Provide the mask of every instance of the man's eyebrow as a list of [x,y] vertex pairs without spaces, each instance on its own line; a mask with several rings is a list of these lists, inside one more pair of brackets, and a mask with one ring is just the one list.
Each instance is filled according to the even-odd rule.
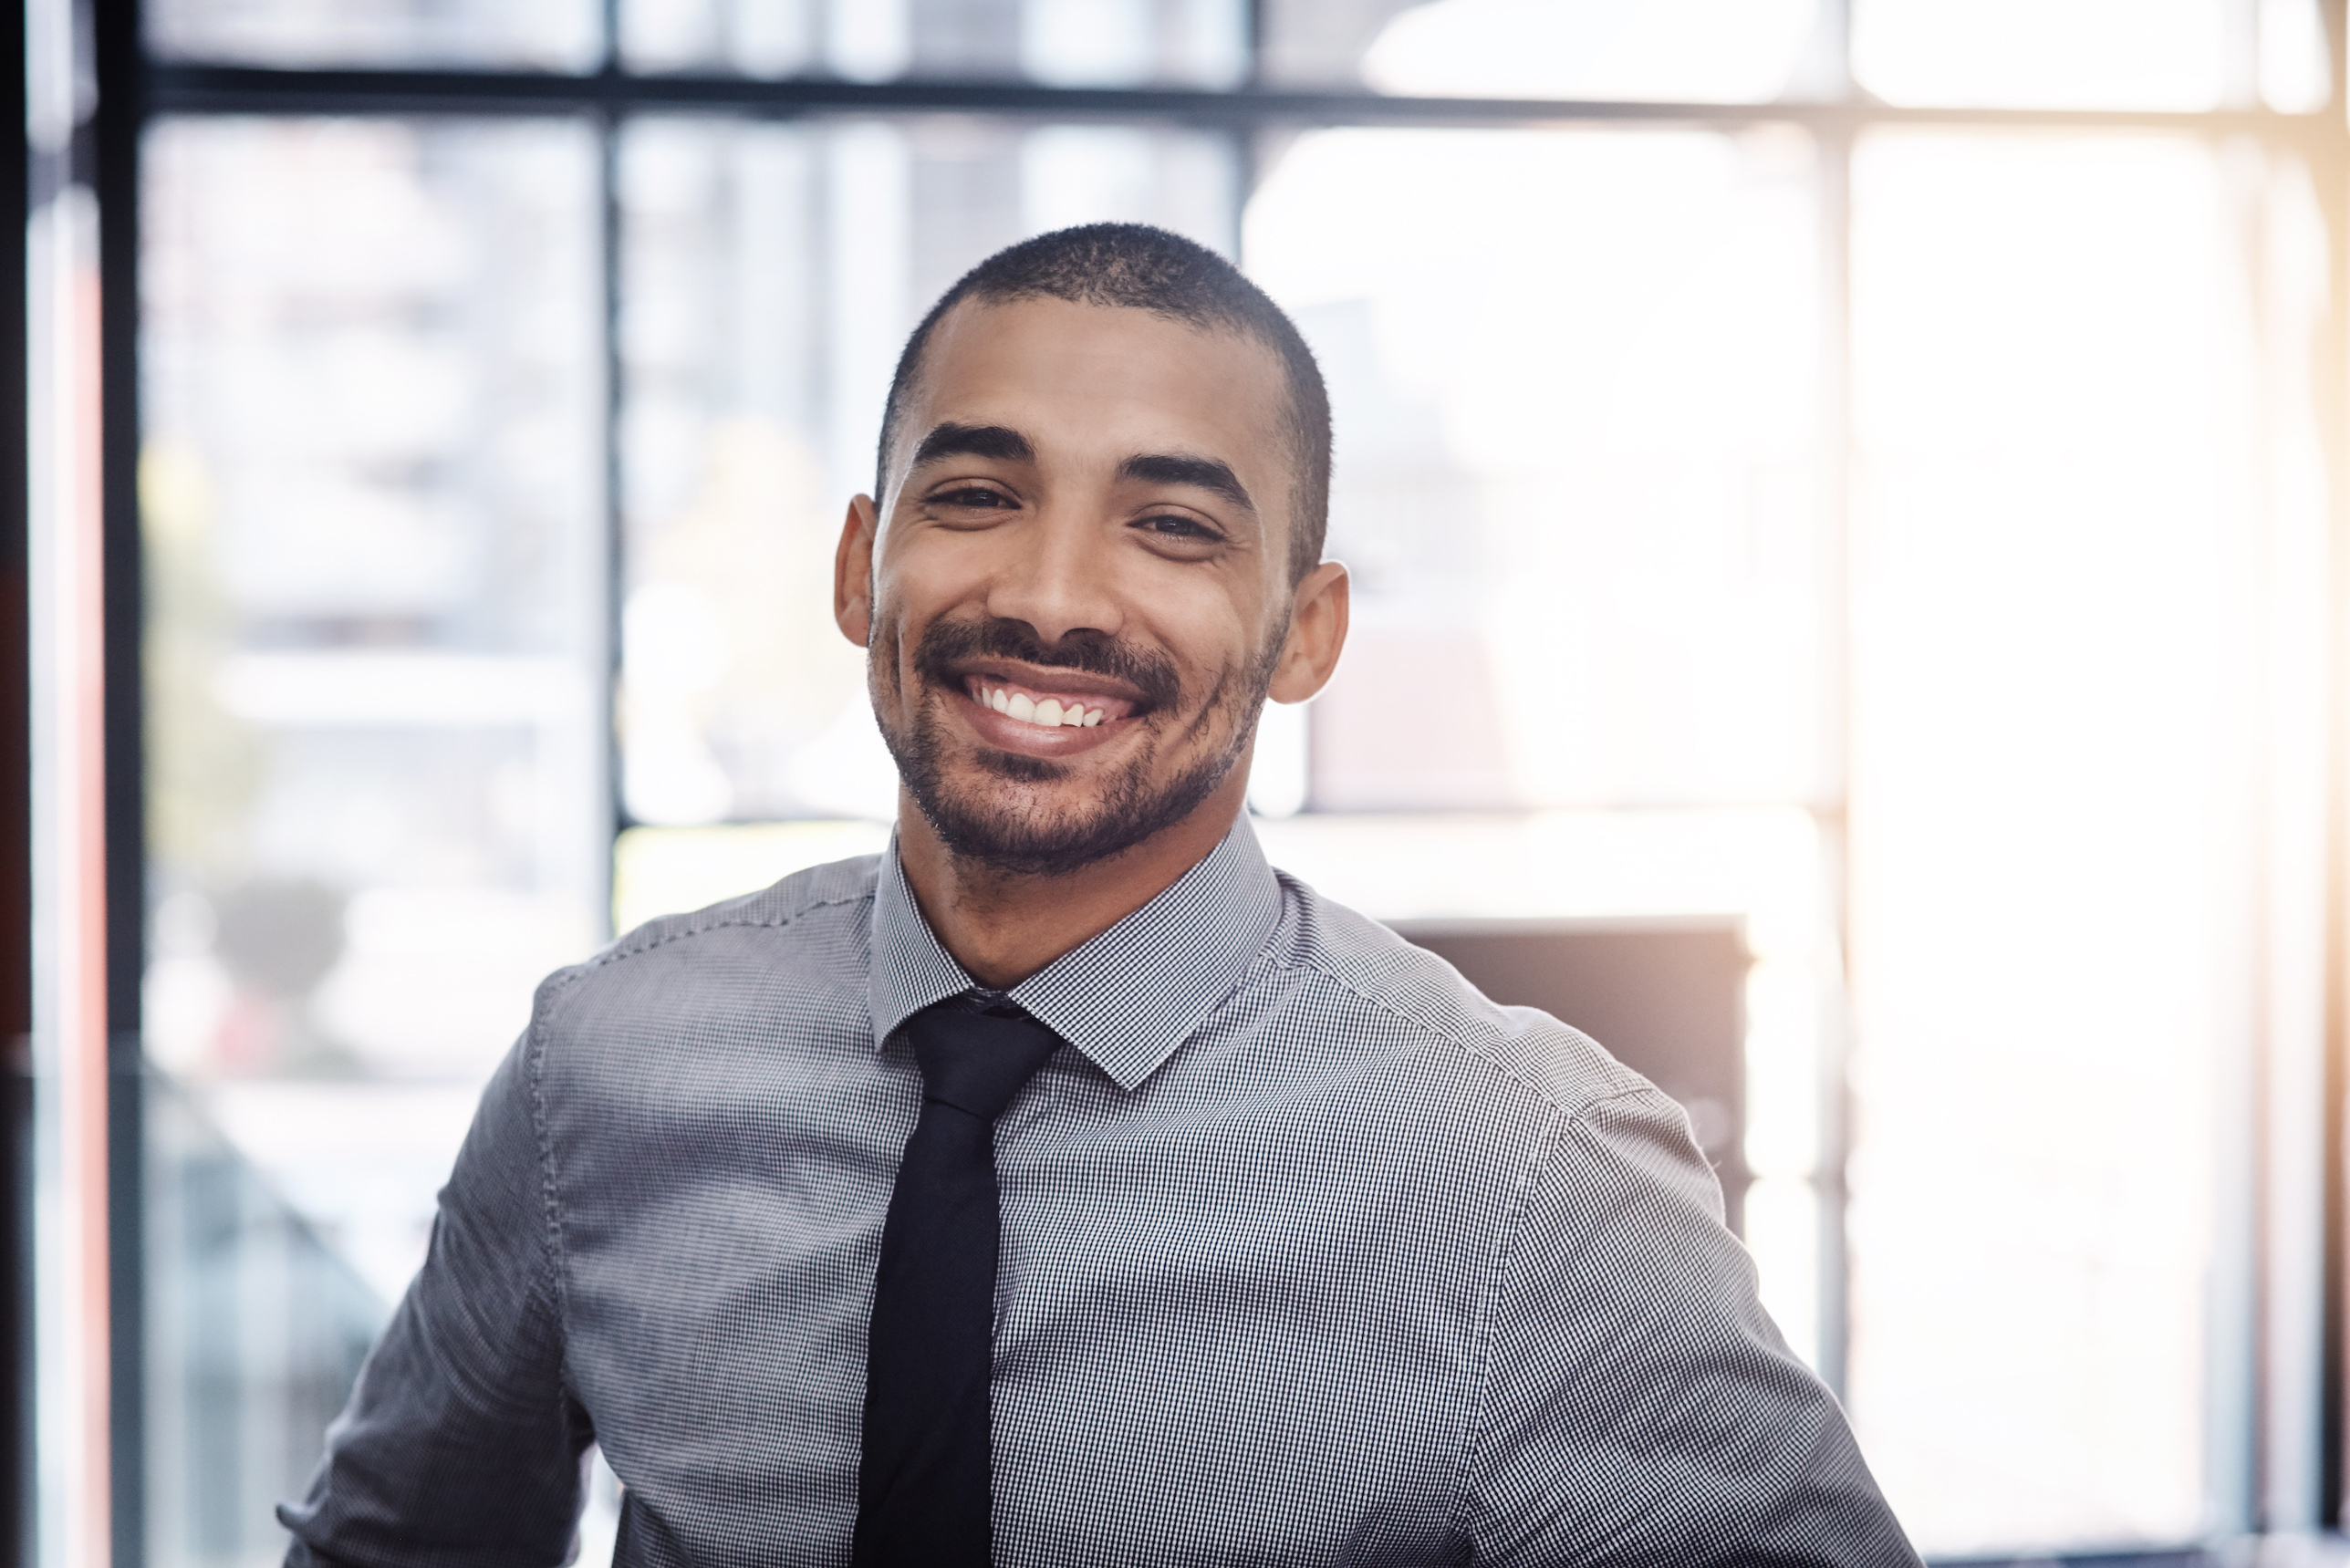
[[1027,438],[1016,430],[998,425],[966,425],[947,421],[932,429],[915,449],[909,465],[910,470],[944,456],[958,455],[1011,462],[1034,462],[1035,451]]
[[1189,485],[1208,491],[1254,514],[1254,503],[1232,470],[1221,460],[1175,453],[1144,453],[1128,457],[1120,465],[1118,475],[1122,479],[1151,483]]

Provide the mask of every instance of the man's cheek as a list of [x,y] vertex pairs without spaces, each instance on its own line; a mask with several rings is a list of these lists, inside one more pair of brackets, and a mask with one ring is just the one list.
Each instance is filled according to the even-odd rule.
[[903,644],[899,632],[901,618],[896,612],[882,613],[878,610],[870,624],[867,647],[870,685],[877,697],[895,698],[904,689]]

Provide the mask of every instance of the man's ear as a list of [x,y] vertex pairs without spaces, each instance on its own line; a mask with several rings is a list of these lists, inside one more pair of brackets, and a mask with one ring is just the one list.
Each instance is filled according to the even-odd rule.
[[836,554],[835,607],[836,622],[847,639],[862,649],[869,644],[873,615],[872,594],[874,555],[878,531],[878,513],[873,499],[860,493],[850,501]]
[[1349,577],[1346,567],[1337,561],[1325,561],[1305,576],[1295,587],[1289,634],[1267,692],[1272,700],[1286,703],[1301,702],[1320,692],[1335,670],[1347,636],[1349,607]]

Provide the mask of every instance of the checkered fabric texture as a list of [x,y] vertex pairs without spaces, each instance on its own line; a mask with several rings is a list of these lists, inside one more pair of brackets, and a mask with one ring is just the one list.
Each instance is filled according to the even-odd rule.
[[[1436,958],[1268,868],[1246,822],[1172,888],[1009,993],[1066,1041],[996,1124],[1003,1228],[993,1349],[994,1556],[999,1564],[1915,1565],[1833,1401],[1774,1331],[1680,1108],[1579,1033],[1536,1011],[1493,1005]],[[305,1502],[283,1509],[294,1564],[556,1565],[572,1548],[584,1447],[598,1441],[627,1489],[617,1560],[624,1565],[847,1564],[855,1512],[868,1324],[885,1211],[921,1090],[899,1023],[973,983],[931,935],[890,854],[810,869],[761,893],[650,924],[542,985],[530,1027],[492,1082],[442,1201],[429,1260],[369,1359]]]

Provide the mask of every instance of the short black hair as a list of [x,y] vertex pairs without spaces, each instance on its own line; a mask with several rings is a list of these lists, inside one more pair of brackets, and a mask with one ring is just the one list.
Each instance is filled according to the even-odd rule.
[[1046,296],[1083,305],[1140,309],[1194,327],[1230,331],[1270,348],[1281,359],[1290,403],[1286,421],[1293,453],[1291,566],[1293,581],[1302,579],[1320,560],[1326,536],[1331,468],[1331,424],[1326,389],[1311,350],[1287,315],[1231,263],[1201,244],[1153,225],[1104,223],[1058,230],[1006,247],[974,266],[943,294],[912,332],[898,363],[886,402],[877,463],[876,501],[886,497],[891,452],[899,433],[904,402],[920,370],[929,338],[947,312],[967,298],[1000,302]]

